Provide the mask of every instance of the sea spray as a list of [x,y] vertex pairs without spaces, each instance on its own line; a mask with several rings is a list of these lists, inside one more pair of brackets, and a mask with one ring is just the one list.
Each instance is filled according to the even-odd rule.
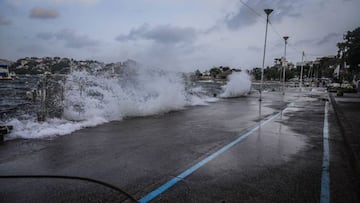
[[221,83],[215,82],[187,81],[183,74],[153,69],[149,69],[138,67],[122,67],[120,71],[115,72],[111,70],[89,71],[74,69],[72,73],[67,75],[63,84],[64,93],[62,103],[64,107],[62,118],[49,118],[44,122],[38,122],[34,116],[30,116],[18,117],[8,120],[5,124],[14,126],[14,130],[4,139],[25,138],[49,138],[61,135],[66,135],[83,128],[96,126],[104,123],[129,117],[145,116],[165,113],[171,111],[184,109],[186,106],[205,105],[209,102],[214,102],[219,99],[212,96],[216,94],[224,98],[231,97],[237,97],[246,94],[250,89],[250,81],[249,76],[245,73],[234,73],[229,76],[229,80],[227,84],[220,88]]
[[17,119],[13,119],[6,124],[14,126],[14,128],[10,135],[5,139],[25,138],[29,139],[42,138],[48,138],[59,135],[64,135],[69,134],[75,131],[83,128],[96,126],[108,122],[104,119],[99,117],[96,117],[86,120],[78,122],[55,118],[49,119],[45,122],[38,122],[34,119],[23,120]]
[[37,122],[35,118],[22,120],[16,118],[9,121],[8,124],[14,126],[14,131],[5,139],[24,138],[39,138],[50,137],[69,134],[77,130],[102,124],[110,121],[121,120],[126,117],[154,115],[182,109],[187,106],[198,105],[203,105],[216,100],[216,99],[201,94],[202,89],[197,87],[191,88],[185,88],[185,82],[182,74],[138,67],[123,67],[119,73],[114,73],[110,71],[98,72],[90,72],[84,70],[74,71],[66,77],[64,85],[64,109],[62,118],[49,118],[44,122]]
[[144,116],[168,112],[169,111],[181,109],[190,103],[186,99],[186,94],[183,81],[179,75],[158,71],[143,69],[134,70],[125,70],[119,77],[107,78],[100,75],[92,75],[86,72],[76,72],[68,76],[67,84],[69,91],[66,92],[65,101],[64,118],[71,120],[82,120],[98,116],[108,120],[120,120],[125,117],[134,116]]
[[225,98],[230,98],[243,96],[247,94],[250,91],[251,87],[251,82],[250,77],[247,73],[242,71],[243,72],[234,72],[228,76],[228,80],[229,80],[227,84],[223,86],[223,88],[224,92],[220,95],[220,97]]

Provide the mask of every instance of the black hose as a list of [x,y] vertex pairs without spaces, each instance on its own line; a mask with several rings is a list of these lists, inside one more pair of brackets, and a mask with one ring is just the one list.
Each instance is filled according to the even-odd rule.
[[121,189],[115,186],[108,183],[97,180],[84,177],[71,176],[59,175],[0,175],[0,179],[5,179],[24,178],[32,178],[37,179],[35,178],[50,179],[61,179],[76,180],[80,180],[94,183],[99,184],[117,191],[124,194],[129,198],[135,202],[139,202],[133,196]]

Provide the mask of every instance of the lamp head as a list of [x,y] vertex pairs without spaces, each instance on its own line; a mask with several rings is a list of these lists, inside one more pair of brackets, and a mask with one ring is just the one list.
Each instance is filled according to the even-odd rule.
[[264,9],[264,12],[268,15],[272,13],[273,11],[273,9]]

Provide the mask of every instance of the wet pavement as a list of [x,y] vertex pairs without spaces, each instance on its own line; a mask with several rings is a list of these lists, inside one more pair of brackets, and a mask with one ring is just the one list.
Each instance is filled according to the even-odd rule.
[[352,166],[355,170],[357,174],[358,180],[356,181],[360,182],[360,132],[360,93],[346,93],[342,96],[338,96],[334,93],[330,94],[330,95],[335,111],[337,120],[339,124],[341,133],[342,133],[350,158]]
[[[173,178],[178,179],[177,183],[154,196],[153,202],[320,202],[323,149],[324,108],[327,101],[327,93],[319,91],[310,92],[293,90],[284,94],[277,92],[263,93],[263,101],[259,103],[257,95],[234,99],[227,99],[205,106],[192,107],[184,110],[157,116],[127,119],[123,121],[108,123],[97,127],[83,129],[66,136],[59,137],[49,140],[11,140],[0,146],[0,175],[41,175],[76,176],[89,178],[105,182],[117,187],[126,192],[115,191],[98,184],[77,180],[32,177],[26,178],[9,178],[0,180],[0,202],[107,202],[132,201],[125,193],[129,194],[138,201]],[[330,160],[330,202],[359,202],[357,195],[358,190],[353,171],[348,159],[349,155],[333,110],[329,104]],[[181,179],[179,175],[245,134],[249,135]],[[265,123],[270,118],[274,119]]]

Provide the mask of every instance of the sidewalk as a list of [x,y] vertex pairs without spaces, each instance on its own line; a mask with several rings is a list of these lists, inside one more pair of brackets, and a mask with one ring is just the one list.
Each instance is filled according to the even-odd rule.
[[332,102],[343,137],[344,137],[345,143],[349,150],[350,155],[351,163],[355,170],[360,180],[360,93],[344,93],[344,96],[340,97],[336,96],[336,93],[330,93],[331,102]]

